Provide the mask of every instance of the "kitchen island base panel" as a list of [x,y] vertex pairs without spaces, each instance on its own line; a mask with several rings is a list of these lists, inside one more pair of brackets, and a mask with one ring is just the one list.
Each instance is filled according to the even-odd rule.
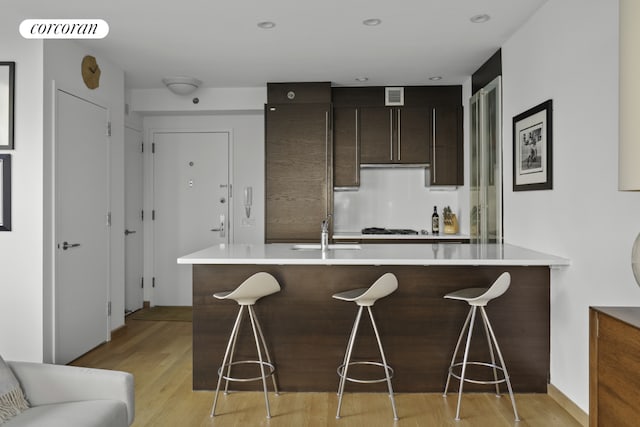
[[[546,393],[549,368],[549,302],[550,275],[548,266],[365,266],[287,265],[217,265],[195,264],[193,271],[193,390],[215,390],[217,365],[222,358],[228,337],[228,325],[234,321],[237,309],[236,304],[221,304],[212,297],[213,293],[228,289],[258,271],[265,271],[273,275],[281,284],[281,292],[263,301],[255,308],[265,327],[263,331],[278,373],[278,385],[283,392],[336,391],[339,378],[335,370],[342,362],[347,338],[344,331],[350,331],[355,315],[350,304],[336,304],[331,295],[351,288],[366,287],[385,272],[395,273],[400,285],[394,294],[377,302],[375,314],[388,362],[395,370],[393,385],[396,392],[443,392],[452,352],[468,311],[468,305],[444,300],[443,295],[464,287],[487,287],[504,271],[510,271],[513,280],[509,291],[486,307],[501,346],[515,392],[533,392]],[[366,360],[376,356],[378,351],[373,332],[366,322],[362,325],[353,360]],[[469,360],[487,360],[488,352],[483,329],[475,330]],[[255,344],[244,333],[237,343],[236,355],[240,358],[255,358]],[[361,384],[353,383],[350,392],[386,392],[386,384]],[[465,391],[491,391],[491,386],[465,385]],[[255,385],[239,384],[236,389],[242,390],[255,389]],[[483,376],[489,374],[469,371],[469,375]],[[458,390],[455,381],[451,390]]]

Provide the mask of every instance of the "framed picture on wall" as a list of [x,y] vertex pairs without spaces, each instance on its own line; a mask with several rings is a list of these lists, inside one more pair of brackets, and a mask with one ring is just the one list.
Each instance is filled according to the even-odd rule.
[[0,149],[14,149],[14,98],[15,62],[0,62]]
[[0,231],[11,231],[11,154],[0,154]]
[[552,189],[552,100],[548,100],[518,115],[513,118],[513,191],[541,190]]

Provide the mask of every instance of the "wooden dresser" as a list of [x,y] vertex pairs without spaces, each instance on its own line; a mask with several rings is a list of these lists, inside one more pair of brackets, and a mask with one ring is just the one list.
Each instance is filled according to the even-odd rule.
[[617,427],[630,426],[638,426],[640,422],[640,307],[591,307],[589,311],[590,323],[590,388],[589,423],[591,427],[597,426],[602,427],[613,426]]

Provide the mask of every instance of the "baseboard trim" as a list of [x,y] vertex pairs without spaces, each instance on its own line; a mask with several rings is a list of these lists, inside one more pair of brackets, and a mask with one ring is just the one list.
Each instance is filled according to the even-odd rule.
[[547,390],[548,394],[552,399],[572,416],[584,427],[588,427],[589,423],[589,415],[585,412],[577,405],[557,388],[551,384],[548,384]]

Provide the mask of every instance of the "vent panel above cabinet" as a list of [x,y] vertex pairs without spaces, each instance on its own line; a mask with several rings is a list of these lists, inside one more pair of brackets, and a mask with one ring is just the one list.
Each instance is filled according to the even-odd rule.
[[404,106],[404,87],[385,87],[385,106]]

